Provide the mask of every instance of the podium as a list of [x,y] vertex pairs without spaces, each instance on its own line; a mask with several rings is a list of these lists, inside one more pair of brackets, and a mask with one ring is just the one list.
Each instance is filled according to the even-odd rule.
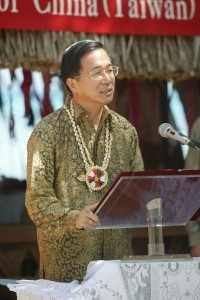
[[[200,170],[161,170],[159,171],[154,170],[150,171],[146,171],[130,173],[121,173],[117,178],[103,198],[96,207],[95,212],[98,216],[101,223],[98,228],[104,229],[109,228],[135,228],[148,227],[148,235],[149,239],[148,250],[148,254],[152,256],[157,256],[165,254],[162,232],[163,226],[175,226],[186,225],[188,221],[197,219],[200,215]],[[162,207],[155,207],[154,203],[162,203]],[[156,213],[162,211],[162,216]],[[154,208],[149,212],[149,207]]]
[[165,254],[162,231],[163,226],[176,226],[185,225],[188,221],[197,219],[200,215],[200,170],[164,170],[154,171],[146,171],[130,173],[121,173],[114,182],[103,198],[96,207],[95,212],[99,218],[101,223],[97,228],[103,229],[110,228],[127,228],[148,227],[148,235],[149,239],[148,250],[148,256],[145,258],[157,258]]
[[[162,222],[161,226],[175,226],[186,225],[187,222],[191,220],[196,220],[200,215],[200,170],[187,170],[155,170],[130,173],[121,173],[117,178],[96,208],[95,211],[99,218],[101,223],[98,228],[102,229],[111,228],[135,228],[148,227],[147,216],[147,206],[153,199],[161,199],[162,201],[163,211]],[[159,230],[156,225],[153,233]],[[149,235],[149,240],[151,239]]]

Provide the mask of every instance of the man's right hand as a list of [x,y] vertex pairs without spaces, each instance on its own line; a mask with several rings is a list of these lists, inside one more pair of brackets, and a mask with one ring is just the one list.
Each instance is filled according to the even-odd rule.
[[77,217],[75,223],[76,228],[79,229],[94,229],[98,226],[100,225],[100,221],[97,215],[93,213],[94,210],[98,203],[94,203],[96,204],[88,205],[80,212],[80,213]]

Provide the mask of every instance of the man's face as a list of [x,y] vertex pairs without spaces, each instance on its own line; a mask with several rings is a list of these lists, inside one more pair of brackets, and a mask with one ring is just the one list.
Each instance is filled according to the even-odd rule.
[[[109,57],[106,52],[102,49],[98,49],[90,52],[84,55],[81,59],[81,64],[80,77],[73,79],[76,80],[76,85],[75,83],[76,88],[73,94],[74,100],[83,105],[90,105],[90,106],[94,104],[100,107],[110,103],[113,99],[114,90],[115,84],[115,76],[109,71],[112,64]],[[103,70],[108,70],[108,72],[104,72]]]

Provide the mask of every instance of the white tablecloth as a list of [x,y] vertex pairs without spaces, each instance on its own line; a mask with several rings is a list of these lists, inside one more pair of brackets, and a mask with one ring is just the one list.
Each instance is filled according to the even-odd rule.
[[45,280],[20,280],[15,284],[9,284],[8,287],[11,291],[16,291],[18,300],[50,300],[86,300],[128,300],[132,299],[141,300],[200,300],[200,258],[192,259],[166,260],[156,260],[152,261],[148,260],[114,261],[98,261],[90,262],[85,279],[82,283],[75,281],[68,283],[62,283]]

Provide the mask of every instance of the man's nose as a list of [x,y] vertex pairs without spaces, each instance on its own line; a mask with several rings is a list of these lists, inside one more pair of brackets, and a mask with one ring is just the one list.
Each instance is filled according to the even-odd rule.
[[102,70],[102,80],[108,82],[110,82],[112,80],[112,76],[108,75],[109,74],[105,71],[107,70]]

